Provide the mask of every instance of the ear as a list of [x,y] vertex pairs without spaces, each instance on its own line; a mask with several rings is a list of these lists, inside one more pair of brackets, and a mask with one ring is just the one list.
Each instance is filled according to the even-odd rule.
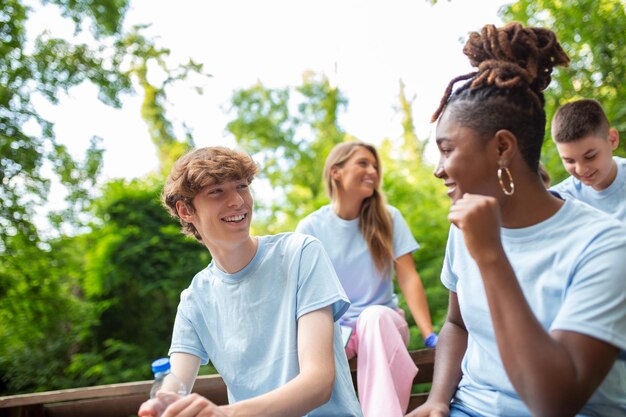
[[341,175],[340,170],[337,166],[332,166],[330,174],[332,179],[336,181],[338,181],[341,179]]
[[613,150],[617,149],[617,148],[619,144],[619,133],[617,129],[615,128],[610,128],[608,132],[608,140],[611,146],[612,151]]
[[509,166],[511,162],[518,153],[519,150],[516,136],[508,130],[503,129],[496,132],[494,136],[495,143],[498,155],[498,161],[500,166]]
[[176,203],[176,209],[178,214],[181,219],[188,223],[192,223],[193,218],[194,210],[187,205],[186,203],[179,199]]

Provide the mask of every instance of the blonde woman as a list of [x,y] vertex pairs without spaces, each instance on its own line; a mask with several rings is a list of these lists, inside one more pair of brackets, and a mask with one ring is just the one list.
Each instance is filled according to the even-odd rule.
[[424,289],[413,262],[412,253],[419,247],[401,214],[396,208],[387,205],[379,188],[382,174],[380,159],[374,146],[360,142],[348,142],[334,146],[325,162],[324,178],[331,203],[310,214],[299,223],[296,231],[318,237],[331,259],[332,263],[351,303],[350,307],[340,320],[341,324],[354,329],[346,347],[347,358],[358,357],[357,383],[360,403],[365,417],[403,416],[407,409],[412,383],[417,370],[406,349],[409,339],[409,329],[402,310],[398,308],[397,297],[394,293],[393,276],[394,270],[410,310],[428,345],[433,348],[438,337],[432,330],[432,324]]

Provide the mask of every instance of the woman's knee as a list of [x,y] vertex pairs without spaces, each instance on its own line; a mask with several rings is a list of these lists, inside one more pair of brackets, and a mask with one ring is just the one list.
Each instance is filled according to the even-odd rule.
[[373,324],[376,324],[382,322],[388,322],[392,323],[394,319],[393,315],[398,315],[394,310],[388,307],[379,305],[374,305],[366,308],[362,311],[358,319],[357,324],[358,327],[368,327]]

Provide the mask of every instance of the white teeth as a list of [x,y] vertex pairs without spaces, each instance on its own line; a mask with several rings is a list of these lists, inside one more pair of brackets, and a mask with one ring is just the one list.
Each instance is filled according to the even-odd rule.
[[224,220],[228,222],[237,222],[242,220],[245,218],[245,214],[242,214],[240,215],[228,217],[225,217]]

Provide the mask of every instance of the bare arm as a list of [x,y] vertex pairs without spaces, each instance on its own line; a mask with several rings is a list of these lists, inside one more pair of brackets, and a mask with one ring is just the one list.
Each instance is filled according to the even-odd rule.
[[183,353],[173,353],[170,357],[170,361],[172,373],[182,382],[184,383],[189,394],[191,392],[201,364],[201,359],[194,355]]
[[568,331],[546,332],[533,313],[524,296],[502,246],[499,231],[499,209],[495,199],[483,196],[466,195],[452,207],[449,217],[462,231],[467,247],[478,266],[482,277],[499,350],[505,370],[515,389],[534,415],[575,415],[582,407],[607,375],[618,354],[618,348],[588,336]]
[[449,404],[455,393],[462,376],[461,367],[462,359],[467,347],[467,332],[460,311],[456,293],[450,291],[448,315],[445,323],[441,330],[436,350],[435,362],[432,387],[427,402],[408,415],[408,417],[445,416],[449,415]]
[[[179,398],[177,381],[169,375],[164,380],[157,398],[150,399],[142,404],[137,415],[144,417],[155,417],[160,416],[168,405],[174,402]],[[171,372],[179,381],[184,383],[188,393],[191,391],[201,363],[200,358],[186,353],[173,353],[170,357]]]
[[430,335],[433,331],[431,318],[424,288],[418,272],[417,273],[411,252],[397,258],[394,262],[398,283],[413,317],[424,338]]

